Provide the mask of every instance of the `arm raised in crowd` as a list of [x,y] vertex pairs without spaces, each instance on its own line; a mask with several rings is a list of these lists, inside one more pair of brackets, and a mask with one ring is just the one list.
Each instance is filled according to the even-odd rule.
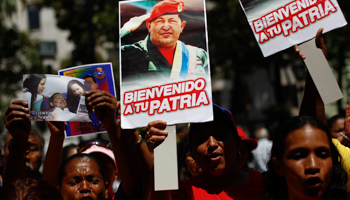
[[58,184],[58,174],[62,161],[62,154],[63,144],[65,136],[64,134],[65,126],[66,126],[65,122],[51,121],[47,121],[47,124],[51,134],[48,148],[46,156],[45,156],[43,172],[43,179],[49,183],[52,187],[56,187]]
[[[311,77],[309,72],[307,70],[307,74],[305,84],[304,94],[300,109],[299,115],[302,116],[311,116],[315,117],[321,121],[325,124],[326,124],[326,120],[324,104],[318,91]],[[326,57],[327,54],[326,49],[322,35],[323,29],[324,28],[320,28],[317,32],[316,37],[316,45],[317,47],[322,49],[323,53]],[[295,44],[295,50],[301,60],[305,59],[305,57],[300,51],[299,47]]]
[[125,134],[131,134],[130,137],[134,135],[135,130],[126,131],[122,133],[120,126],[120,119],[117,115],[120,105],[116,98],[108,92],[99,90],[93,90],[86,92],[88,105],[88,106],[94,110],[96,116],[101,122],[107,130],[112,146],[113,151],[121,180],[121,188],[124,195],[127,199],[136,199],[143,198],[142,193],[143,188],[141,178],[141,169],[140,169],[135,150],[135,146],[142,145],[139,136],[135,134],[136,138],[134,143],[128,140],[128,136]]
[[3,186],[7,187],[13,182],[18,179],[25,178],[26,176],[26,156],[28,152],[29,148],[28,143],[28,139],[31,128],[31,123],[29,119],[29,115],[28,102],[21,100],[14,100],[8,108],[4,116],[3,120],[6,127],[8,131],[9,131],[13,138],[8,145],[9,149],[9,153],[3,174]]

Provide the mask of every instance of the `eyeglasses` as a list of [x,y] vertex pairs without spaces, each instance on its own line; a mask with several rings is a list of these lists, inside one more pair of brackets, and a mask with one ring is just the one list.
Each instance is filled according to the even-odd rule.
[[100,147],[104,147],[104,148],[112,150],[112,147],[110,142],[109,141],[99,140],[98,141],[94,140],[95,141],[87,141],[80,144],[79,144],[77,149],[78,153],[81,153],[88,149],[93,145],[100,146]]

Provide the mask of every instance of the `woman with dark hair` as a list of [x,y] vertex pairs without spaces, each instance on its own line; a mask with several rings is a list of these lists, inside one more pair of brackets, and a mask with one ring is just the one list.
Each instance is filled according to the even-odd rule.
[[67,102],[68,108],[71,112],[76,113],[80,100],[81,96],[85,95],[85,92],[89,90],[84,84],[77,80],[72,80],[68,82],[67,89]]
[[332,142],[330,133],[327,127],[320,121],[315,118],[307,116],[298,116],[292,118],[282,126],[274,137],[270,160],[268,163],[268,169],[266,180],[266,188],[264,198],[276,200],[283,199],[340,199],[346,199],[346,189],[345,185],[347,180],[347,175],[341,164],[341,158],[336,148]]
[[23,96],[24,100],[28,102],[29,106],[29,110],[38,110],[40,111],[41,102],[45,96],[43,95],[42,94],[45,88],[46,80],[46,76],[43,74],[31,74],[29,77],[24,80],[23,85]]

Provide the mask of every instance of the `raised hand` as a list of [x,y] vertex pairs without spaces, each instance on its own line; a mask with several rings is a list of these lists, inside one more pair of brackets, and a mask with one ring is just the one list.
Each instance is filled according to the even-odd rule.
[[[315,40],[317,48],[320,48],[322,51],[325,57],[327,57],[327,53],[326,46],[324,42],[323,35],[322,37],[323,32],[323,28],[319,28],[316,34],[316,40]],[[299,48],[298,45],[294,45],[294,49],[296,53],[299,58],[299,59],[303,60],[307,57],[301,53]]]
[[116,119],[118,112],[117,114],[120,104],[117,100],[118,99],[106,91],[100,90],[91,90],[86,92],[87,99],[88,105],[94,111],[97,118],[106,128],[107,129],[115,123],[121,121]]
[[46,121],[47,124],[51,134],[51,136],[63,136],[64,138],[64,131],[66,127],[67,122],[53,121]]
[[132,32],[136,30],[142,23],[150,17],[150,14],[147,14],[143,15],[131,18],[130,20],[123,25],[122,29],[127,31]]
[[26,101],[20,100],[14,100],[8,108],[3,118],[4,123],[6,127],[13,137],[14,140],[21,144],[26,144],[28,140],[29,134],[31,130],[31,123],[29,119],[30,115],[29,114],[28,104]]
[[151,152],[153,152],[153,149],[164,141],[168,134],[168,132],[164,130],[166,127],[166,121],[158,120],[148,123],[147,128],[147,132],[145,136],[145,137],[147,144],[148,147]]

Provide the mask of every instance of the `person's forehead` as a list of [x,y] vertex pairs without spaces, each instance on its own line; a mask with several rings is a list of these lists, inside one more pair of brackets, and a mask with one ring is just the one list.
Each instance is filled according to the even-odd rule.
[[232,131],[231,131],[229,126],[217,121],[211,121],[213,122],[209,122],[195,125],[197,126],[193,132],[192,131],[193,137],[212,136],[219,135],[224,133],[231,134],[233,135]]
[[91,82],[94,82],[92,77],[87,77],[83,79],[86,80],[87,80]]
[[169,13],[162,15],[158,17],[151,21],[153,22],[157,20],[158,19],[180,19],[179,14],[167,14]]
[[76,89],[80,89],[81,87],[78,83],[74,83],[74,85],[73,83],[71,87],[75,88]]
[[325,146],[329,148],[330,148],[329,141],[329,137],[328,139],[327,133],[320,129],[312,126],[307,125],[289,133],[286,137],[285,142],[285,149],[289,149],[304,148],[312,146],[312,147]]
[[72,160],[65,166],[66,176],[74,176],[80,174],[80,175],[84,174],[85,175],[89,175],[93,174],[102,176],[100,173],[99,166],[95,160],[88,158],[84,157],[86,158],[76,158]]
[[62,94],[55,94],[54,96],[55,100],[57,98],[64,98]]
[[37,144],[40,148],[41,146],[41,141],[38,135],[34,135],[30,134],[28,138],[28,142],[30,142],[32,144]]

